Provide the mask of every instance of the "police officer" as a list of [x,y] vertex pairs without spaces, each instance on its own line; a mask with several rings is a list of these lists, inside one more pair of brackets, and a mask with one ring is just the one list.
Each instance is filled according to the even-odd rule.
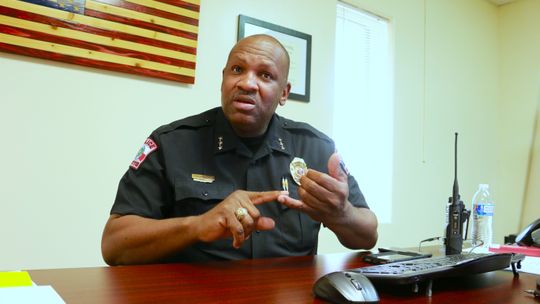
[[212,260],[254,258],[316,254],[319,227],[321,223],[333,231],[344,246],[355,249],[374,247],[377,239],[377,218],[368,207],[356,182],[345,170],[330,138],[306,124],[292,121],[275,114],[276,106],[285,104],[291,87],[288,81],[289,57],[284,47],[273,37],[265,35],[254,35],[241,40],[232,48],[223,72],[221,107],[165,125],[154,131],[146,141],[119,184],[117,196],[104,230],[102,240],[102,253],[105,261],[111,265],[162,262],[196,262]]

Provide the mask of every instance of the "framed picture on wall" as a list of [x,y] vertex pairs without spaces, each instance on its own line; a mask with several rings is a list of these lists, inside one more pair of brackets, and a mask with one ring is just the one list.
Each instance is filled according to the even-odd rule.
[[311,51],[311,35],[303,33],[277,25],[253,18],[243,15],[239,15],[238,30],[238,40],[251,35],[258,34],[267,34],[272,36],[279,40],[288,51],[290,59],[289,80],[291,84],[291,91],[289,97],[291,99],[305,102],[309,102],[310,98],[310,73]]

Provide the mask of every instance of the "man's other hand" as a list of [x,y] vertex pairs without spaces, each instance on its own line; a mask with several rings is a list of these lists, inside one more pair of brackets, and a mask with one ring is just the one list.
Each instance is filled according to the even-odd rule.
[[329,159],[328,164],[328,174],[311,169],[300,179],[301,185],[297,190],[301,200],[297,200],[283,195],[278,198],[279,202],[284,204],[291,208],[299,209],[306,213],[315,220],[322,222],[329,226],[334,221],[338,221],[347,211],[352,206],[348,201],[349,190],[347,180],[347,175],[343,170],[340,165],[341,160],[338,154],[334,152]]
[[[283,195],[287,195],[289,193],[282,191],[253,192],[238,190],[229,195],[226,199],[207,212],[199,216],[197,228],[197,235],[199,240],[203,242],[211,242],[226,237],[233,236],[233,247],[240,248],[244,241],[248,239],[254,230],[269,230],[274,228],[275,223],[273,219],[262,216],[256,206],[257,205],[277,200],[278,196]],[[243,216],[237,216],[236,213],[239,208],[245,208],[248,212]]]

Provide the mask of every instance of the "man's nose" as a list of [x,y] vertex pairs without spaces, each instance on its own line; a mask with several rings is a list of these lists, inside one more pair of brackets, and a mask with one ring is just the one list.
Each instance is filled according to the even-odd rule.
[[255,73],[251,72],[250,72],[243,74],[242,78],[238,81],[238,87],[243,90],[248,91],[253,91],[257,89],[257,79]]

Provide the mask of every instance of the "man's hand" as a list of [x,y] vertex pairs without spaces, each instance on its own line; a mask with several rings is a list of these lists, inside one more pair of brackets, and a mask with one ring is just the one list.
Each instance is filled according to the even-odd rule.
[[297,190],[301,200],[296,200],[286,196],[280,196],[279,201],[291,208],[299,209],[306,213],[316,221],[324,222],[326,225],[330,225],[332,221],[338,220],[352,205],[348,201],[349,190],[347,180],[347,176],[340,166],[340,156],[335,152],[330,158],[328,162],[328,166],[329,174],[327,174],[311,169],[300,179],[301,185]]
[[342,244],[350,248],[361,248],[365,249],[372,248],[375,244],[377,240],[377,219],[374,213],[367,208],[359,208],[355,207],[348,201],[349,191],[347,175],[341,167],[339,154],[335,153],[329,158],[328,165],[329,175],[312,169],[308,170],[307,174],[301,177],[301,185],[298,189],[300,200],[297,200],[285,195],[280,195],[277,200],[290,208],[301,210],[307,214],[313,219],[323,223],[334,232]]
[[[199,216],[197,227],[196,225],[198,240],[205,242],[211,242],[226,237],[233,236],[233,246],[239,249],[243,242],[249,238],[253,230],[269,230],[274,228],[275,223],[273,219],[262,216],[256,206],[257,205],[276,200],[281,195],[286,195],[289,193],[282,191],[252,192],[247,191],[237,190],[209,211]],[[235,213],[238,208],[245,208],[248,214],[238,219]]]

